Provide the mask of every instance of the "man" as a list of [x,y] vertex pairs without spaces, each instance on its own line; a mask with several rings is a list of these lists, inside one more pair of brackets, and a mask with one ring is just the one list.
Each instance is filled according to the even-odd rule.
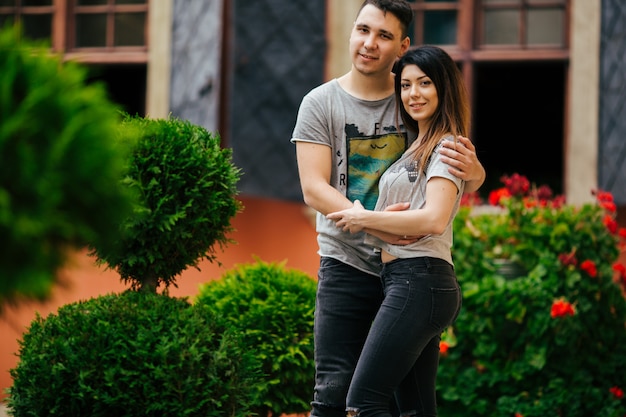
[[[317,226],[320,261],[314,328],[316,379],[311,417],[344,417],[347,391],[364,342],[382,299],[382,287],[379,279],[380,259],[364,242],[364,234],[343,232],[332,221],[325,218],[326,214],[348,208],[358,199],[370,210],[374,207],[378,193],[378,180],[383,171],[405,151],[411,138],[397,128],[399,121],[395,109],[393,64],[408,50],[410,43],[407,30],[413,18],[413,12],[406,0],[366,0],[358,12],[350,38],[351,71],[314,89],[305,96],[301,104],[292,138],[295,144],[300,179],[305,203],[317,211]],[[466,181],[466,192],[475,191],[481,186],[485,176],[484,169],[476,157],[474,146],[467,138],[460,138],[459,143],[442,150],[451,173]],[[406,244],[416,240],[413,236],[376,235],[391,243]],[[392,210],[405,210],[409,204],[400,204],[387,209]]]

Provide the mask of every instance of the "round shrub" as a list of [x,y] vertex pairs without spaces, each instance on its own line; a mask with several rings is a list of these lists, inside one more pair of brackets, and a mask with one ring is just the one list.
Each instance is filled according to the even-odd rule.
[[128,174],[125,180],[126,185],[139,196],[139,204],[122,225],[123,234],[115,251],[107,251],[97,247],[94,252],[100,263],[105,263],[120,274],[121,278],[134,288],[142,288],[153,291],[162,283],[166,288],[175,283],[175,277],[190,266],[196,267],[202,259],[215,260],[216,245],[220,247],[231,242],[225,235],[232,230],[230,219],[241,209],[241,203],[236,199],[239,171],[231,162],[232,149],[221,149],[219,136],[187,121],[172,118],[168,120],[127,117],[123,126],[128,130],[141,132],[141,136],[131,158]]
[[300,413],[308,411],[314,385],[313,332],[313,320],[315,304],[316,280],[302,272],[285,268],[283,264],[274,264],[258,261],[252,264],[242,265],[225,273],[220,279],[202,284],[195,305],[207,307],[228,322],[230,327],[242,333],[244,347],[261,359],[264,376],[259,382],[258,400],[251,409],[261,417],[265,417],[270,413],[275,416],[285,413]]
[[0,303],[23,296],[41,298],[47,296],[58,269],[64,265],[68,252],[93,243],[109,251],[120,234],[118,225],[130,212],[132,199],[122,182],[129,146],[132,142],[131,131],[119,132],[121,116],[116,106],[109,101],[101,84],[87,85],[85,68],[52,55],[48,48],[21,38],[18,28],[7,26],[0,31],[0,233],[2,244],[0,255]]
[[236,333],[226,330],[207,309],[192,308],[186,300],[148,293],[129,291],[119,295],[108,295],[61,307],[56,314],[34,320],[20,342],[20,363],[10,371],[14,383],[9,390],[8,407],[15,417],[42,415],[53,416],[173,416],[211,416],[220,417],[249,415],[248,405],[252,402],[260,364],[243,346]]

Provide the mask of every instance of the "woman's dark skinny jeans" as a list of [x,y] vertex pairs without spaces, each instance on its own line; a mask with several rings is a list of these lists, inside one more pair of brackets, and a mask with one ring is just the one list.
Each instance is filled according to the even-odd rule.
[[[421,257],[405,259],[397,259],[383,265],[382,276],[384,299],[371,327],[352,380],[346,401],[348,410],[362,417],[392,417],[389,405],[396,389],[398,403],[405,414],[430,417],[437,415],[435,386],[439,357],[439,343],[441,332],[455,320],[461,308],[461,292],[452,265],[438,258]],[[418,408],[409,411],[410,405]]]

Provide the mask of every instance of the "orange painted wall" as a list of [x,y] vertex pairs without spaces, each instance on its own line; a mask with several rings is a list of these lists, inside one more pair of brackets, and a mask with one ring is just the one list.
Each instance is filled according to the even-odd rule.
[[[234,218],[232,224],[236,230],[229,236],[238,242],[228,246],[222,253],[218,252],[218,258],[222,266],[206,261],[200,265],[201,272],[193,268],[184,272],[177,280],[178,288],[170,288],[171,296],[195,296],[201,283],[218,278],[226,271],[239,264],[252,263],[257,259],[267,262],[285,262],[286,267],[298,269],[316,278],[319,259],[317,252],[316,233],[310,219],[305,213],[305,205],[298,203],[241,197],[245,209]],[[18,341],[37,313],[45,316],[56,311],[62,305],[108,293],[124,291],[127,287],[121,283],[118,273],[94,265],[94,259],[82,252],[77,254],[70,264],[62,272],[68,284],[64,287],[60,286],[54,289],[49,301],[42,303],[29,302],[13,306],[5,306],[0,317],[0,400],[6,399],[5,391],[11,384],[10,369],[15,367],[18,361],[17,353],[19,348]]]

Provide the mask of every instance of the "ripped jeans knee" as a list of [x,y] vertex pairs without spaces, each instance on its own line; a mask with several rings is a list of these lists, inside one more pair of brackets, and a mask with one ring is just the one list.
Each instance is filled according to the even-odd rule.
[[360,411],[360,410],[356,408],[348,407],[346,410],[346,417],[356,417],[359,415]]
[[[346,409],[346,417],[357,417],[360,415],[360,411],[358,408],[348,407]],[[414,409],[410,411],[402,412],[401,411],[398,417],[417,417],[417,413]]]

